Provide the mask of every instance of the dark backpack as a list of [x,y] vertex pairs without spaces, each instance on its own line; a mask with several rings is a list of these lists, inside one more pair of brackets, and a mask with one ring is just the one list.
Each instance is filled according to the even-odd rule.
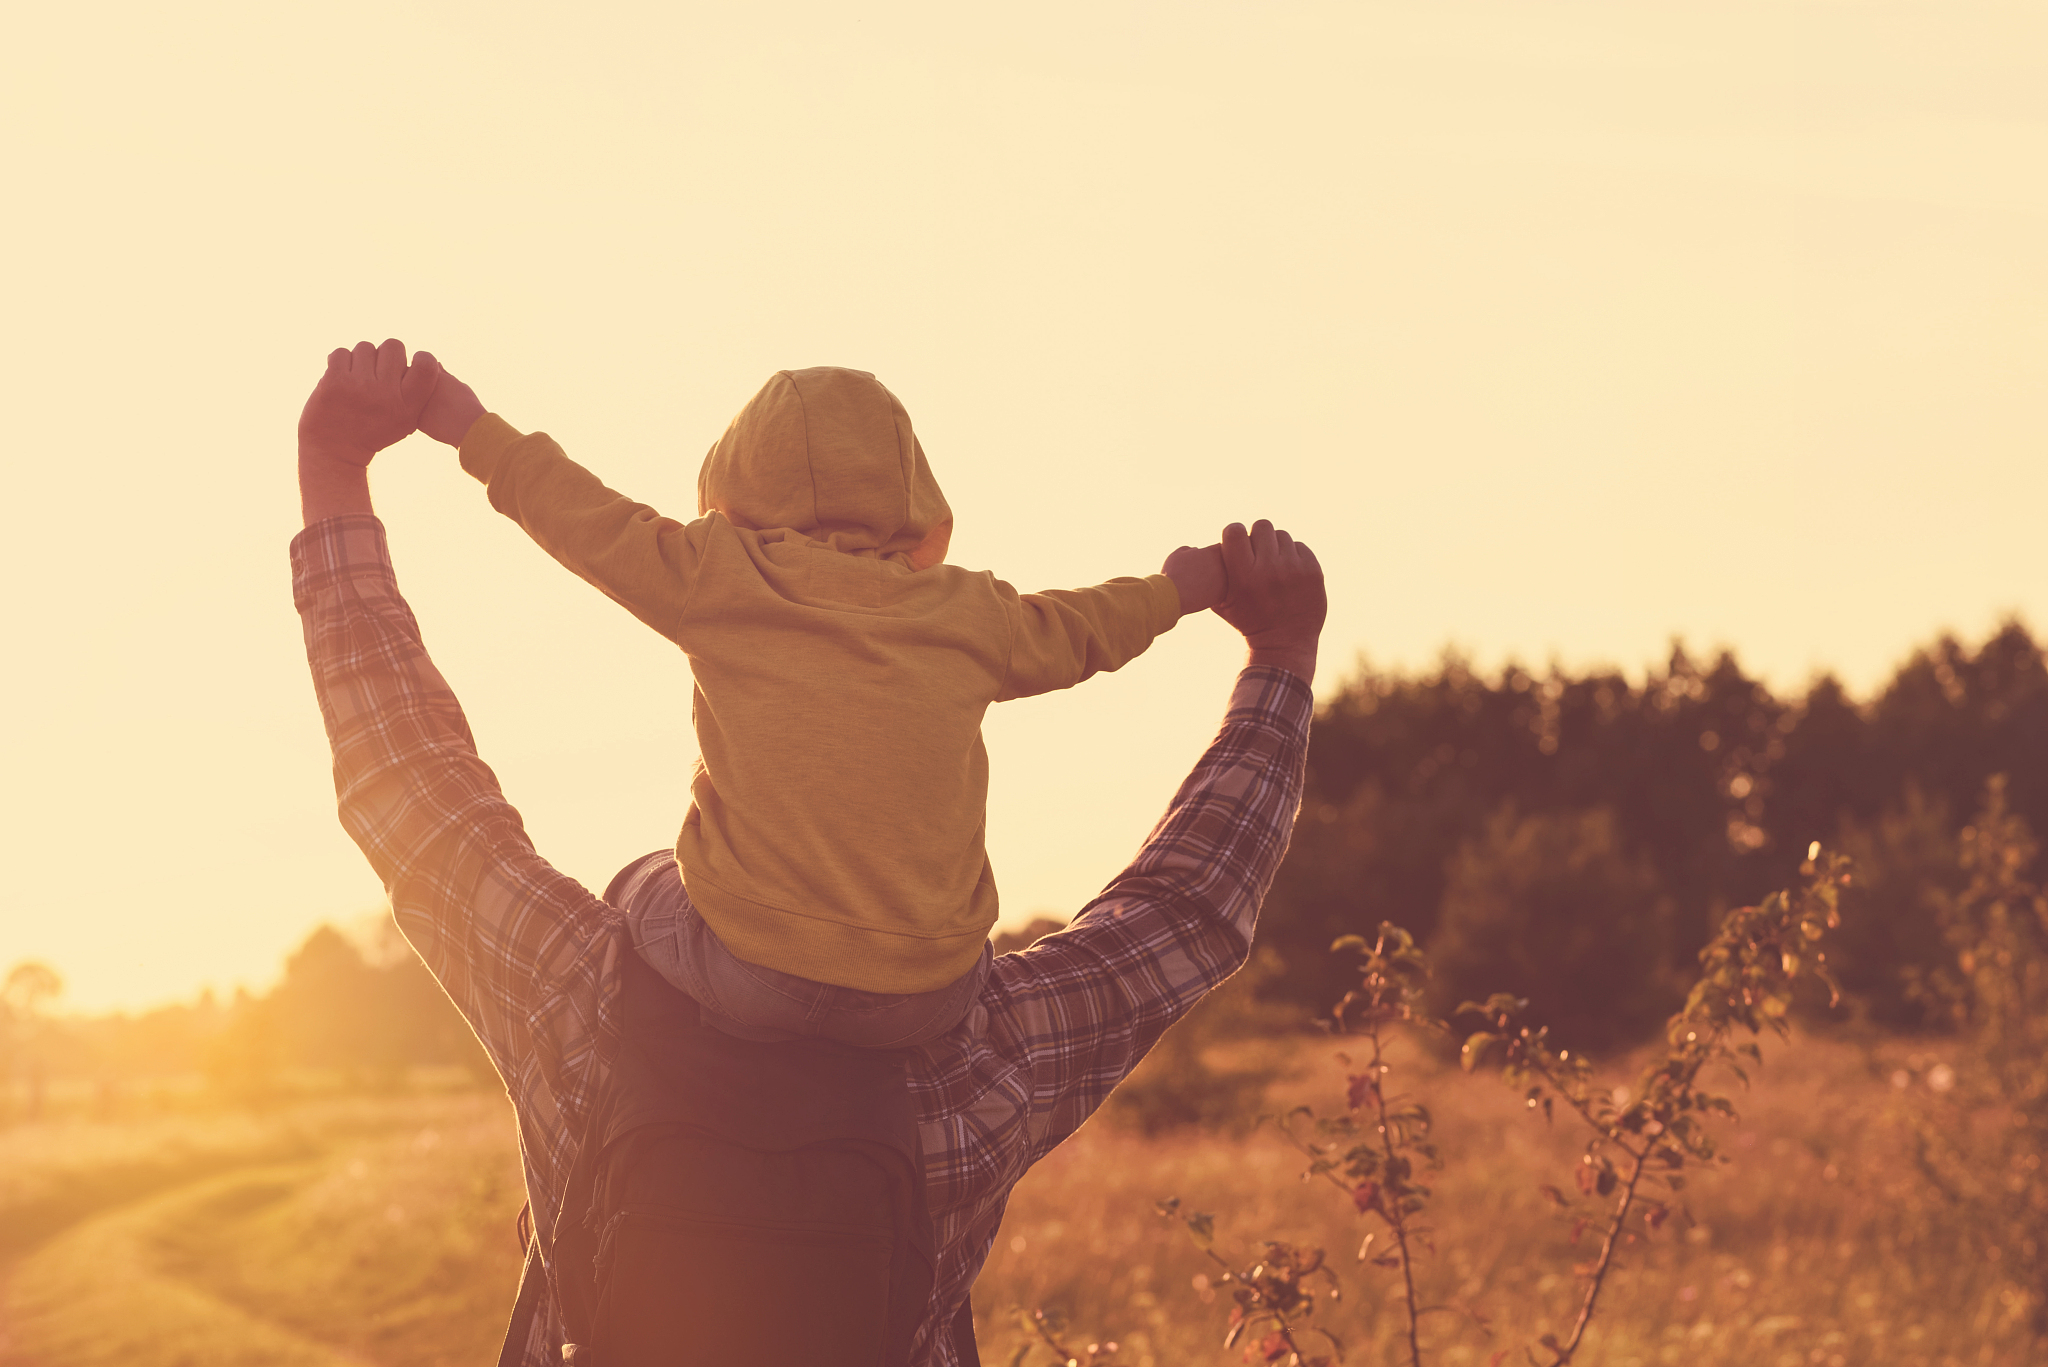
[[[546,1258],[572,1347],[563,1356],[577,1367],[902,1367],[932,1298],[934,1254],[919,1142],[901,1054],[816,1041],[764,1044],[738,1040],[704,1023],[694,1002],[629,953],[622,960],[620,1049],[567,1188],[557,1231]],[[977,1364],[966,1306],[950,1331],[964,1364]]]

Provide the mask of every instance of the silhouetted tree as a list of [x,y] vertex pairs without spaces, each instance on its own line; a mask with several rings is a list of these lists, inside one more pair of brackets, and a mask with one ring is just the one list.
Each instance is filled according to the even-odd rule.
[[1621,858],[1644,861],[1671,904],[1668,966],[1685,971],[1728,908],[1753,903],[1789,877],[1812,841],[1851,841],[1870,864],[1869,885],[1855,892],[1840,947],[1847,986],[1877,1021],[1906,1025],[1913,1017],[1900,988],[1902,971],[1934,945],[1923,889],[1958,877],[1937,867],[1956,813],[1971,810],[1990,775],[2010,770],[2009,808],[2039,829],[2048,829],[2048,663],[2026,628],[2009,622],[1974,652],[1947,636],[1910,657],[1870,704],[1858,704],[1833,677],[1820,677],[1801,697],[1779,699],[1723,652],[1704,668],[1680,647],[1638,687],[1614,670],[1536,675],[1513,664],[1488,680],[1454,654],[1418,677],[1360,668],[1320,710],[1311,740],[1305,805],[1260,932],[1290,963],[1277,988],[1312,1006],[1345,990],[1325,951],[1335,937],[1393,919],[1429,942],[1443,913],[1450,863],[1506,803],[1526,818],[1608,809]]
[[38,1118],[43,1108],[47,1069],[47,1026],[40,1015],[44,1004],[63,994],[63,979],[51,967],[36,960],[18,961],[0,982],[0,1066],[0,1101],[4,1101],[14,1078],[19,1075],[26,1083],[26,1112],[30,1119]]

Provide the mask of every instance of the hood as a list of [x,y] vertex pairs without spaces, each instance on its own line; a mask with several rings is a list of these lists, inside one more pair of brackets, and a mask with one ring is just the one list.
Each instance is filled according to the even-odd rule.
[[905,558],[917,569],[943,560],[952,524],[951,511],[930,470],[903,405],[869,373],[836,367],[818,367],[776,373],[739,413],[706,457],[699,479],[699,512],[718,511],[736,526],[763,532],[787,529],[845,552]]

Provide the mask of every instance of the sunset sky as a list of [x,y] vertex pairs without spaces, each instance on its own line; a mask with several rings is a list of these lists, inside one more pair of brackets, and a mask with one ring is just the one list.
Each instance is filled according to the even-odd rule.
[[[240,982],[260,989],[312,925],[373,912],[379,886],[340,828],[288,585],[296,414],[331,347],[392,335],[435,352],[515,426],[545,429],[617,488],[687,517],[701,453],[772,370],[829,363],[873,370],[906,402],[959,521],[950,558],[1034,589],[1142,572],[1230,520],[1270,516],[1316,547],[1331,579],[1322,690],[1357,659],[1417,668],[1454,643],[1483,663],[1649,664],[1679,635],[1700,651],[1724,644],[1786,691],[1831,668],[1862,692],[1943,628],[1977,640],[2008,612],[2048,628],[2048,8],[2038,3],[1078,3],[963,5],[118,4],[15,11],[0,49],[0,176],[7,204],[0,371],[10,425],[7,623],[0,966],[36,956],[67,977],[66,1010],[137,1008]],[[416,436],[378,458],[374,490],[425,637],[543,854],[588,883],[675,835],[693,751],[680,655],[533,548],[438,446]],[[1214,725],[1239,652],[1219,620],[1191,618],[1122,674],[991,714],[990,848],[1009,919],[1076,910],[1129,856]]]

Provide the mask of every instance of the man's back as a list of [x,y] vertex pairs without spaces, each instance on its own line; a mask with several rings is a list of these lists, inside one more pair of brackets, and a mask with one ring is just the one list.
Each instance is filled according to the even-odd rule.
[[[620,1041],[606,1087],[566,1188],[564,1211],[546,1258],[576,1362],[586,1367],[671,1367],[680,1340],[710,1363],[863,1367],[906,1362],[931,1300],[934,1258],[916,1126],[902,1055],[813,1040],[769,1045],[735,1038],[705,1022],[695,1002],[631,955],[621,962]],[[514,1322],[507,1341],[521,1341],[528,1327]],[[622,902],[617,878],[606,898]]]

